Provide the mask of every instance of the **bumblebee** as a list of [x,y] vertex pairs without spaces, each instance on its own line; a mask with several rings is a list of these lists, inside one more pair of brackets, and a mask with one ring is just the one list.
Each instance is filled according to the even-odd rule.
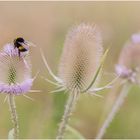
[[20,58],[20,56],[21,52],[25,52],[28,51],[29,44],[22,38],[20,37],[14,40],[14,48],[17,48],[18,50],[18,54]]

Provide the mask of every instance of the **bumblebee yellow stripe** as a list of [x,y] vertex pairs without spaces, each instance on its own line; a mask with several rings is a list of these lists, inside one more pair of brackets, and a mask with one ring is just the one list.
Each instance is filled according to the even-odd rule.
[[17,49],[21,50],[25,48],[23,46],[18,46],[20,47]]

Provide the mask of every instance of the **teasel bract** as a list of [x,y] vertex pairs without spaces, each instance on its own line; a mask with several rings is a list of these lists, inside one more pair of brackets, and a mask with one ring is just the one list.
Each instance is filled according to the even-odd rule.
[[53,82],[47,79],[44,79],[47,81],[55,85],[57,85],[58,89],[51,92],[55,92],[64,91],[69,93],[69,95],[68,100],[66,104],[64,113],[58,132],[57,139],[62,139],[64,135],[69,118],[74,108],[80,93],[87,93],[99,96],[93,92],[95,92],[102,89],[107,88],[110,86],[106,86],[102,88],[94,88],[95,82],[96,84],[99,79],[99,75],[101,71],[105,57],[106,57],[108,50],[103,54],[102,40],[100,32],[98,27],[94,23],[93,25],[89,24],[82,23],[81,25],[75,26],[71,29],[70,30],[66,36],[66,37],[62,54],[58,71],[58,76],[55,76],[53,72],[51,70],[42,51],[41,52],[42,57],[45,64],[50,74],[55,80],[57,82]]

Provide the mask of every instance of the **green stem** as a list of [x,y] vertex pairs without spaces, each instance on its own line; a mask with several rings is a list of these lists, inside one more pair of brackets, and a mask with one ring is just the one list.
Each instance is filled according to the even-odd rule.
[[121,92],[117,98],[112,108],[112,109],[106,119],[98,133],[96,139],[98,139],[98,140],[102,138],[110,124],[114,118],[116,114],[119,110],[124,101],[126,96],[128,95],[129,91],[131,88],[131,84],[130,83],[126,83],[126,85],[125,83],[121,91]]
[[59,127],[58,131],[58,135],[57,135],[56,139],[63,139],[65,131],[66,131],[66,129],[71,113],[72,113],[77,101],[78,97],[79,94],[77,93],[70,93],[68,99],[68,100],[65,107],[64,116],[63,114],[62,120]]
[[17,115],[15,102],[14,95],[9,95],[8,98],[9,109],[11,114],[11,118],[13,125],[13,130],[14,130],[13,134],[13,138],[16,139],[18,138],[19,128],[18,123],[18,119]]

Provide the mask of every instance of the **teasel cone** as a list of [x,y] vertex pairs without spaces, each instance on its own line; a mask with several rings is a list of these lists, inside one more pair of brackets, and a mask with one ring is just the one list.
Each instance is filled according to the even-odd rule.
[[79,96],[79,94],[83,92],[92,82],[95,74],[96,74],[98,66],[100,65],[100,60],[103,52],[101,35],[99,29],[96,25],[86,24],[83,23],[79,25],[72,28],[68,33],[65,40],[64,47],[62,55],[60,62],[58,74],[59,78],[63,81],[63,84],[66,89],[69,93],[68,101],[67,102],[65,108],[64,114],[62,118],[62,121],[59,128],[58,132],[57,139],[61,139],[65,136],[64,135],[70,116],[73,111]]
[[60,63],[59,68],[58,76],[60,77],[68,90],[71,92],[80,92],[84,90],[92,82],[94,74],[95,74],[98,66],[99,66],[101,57],[103,52],[101,35],[99,29],[96,25],[84,24],[84,23],[72,28],[68,33],[65,40],[64,47]]

